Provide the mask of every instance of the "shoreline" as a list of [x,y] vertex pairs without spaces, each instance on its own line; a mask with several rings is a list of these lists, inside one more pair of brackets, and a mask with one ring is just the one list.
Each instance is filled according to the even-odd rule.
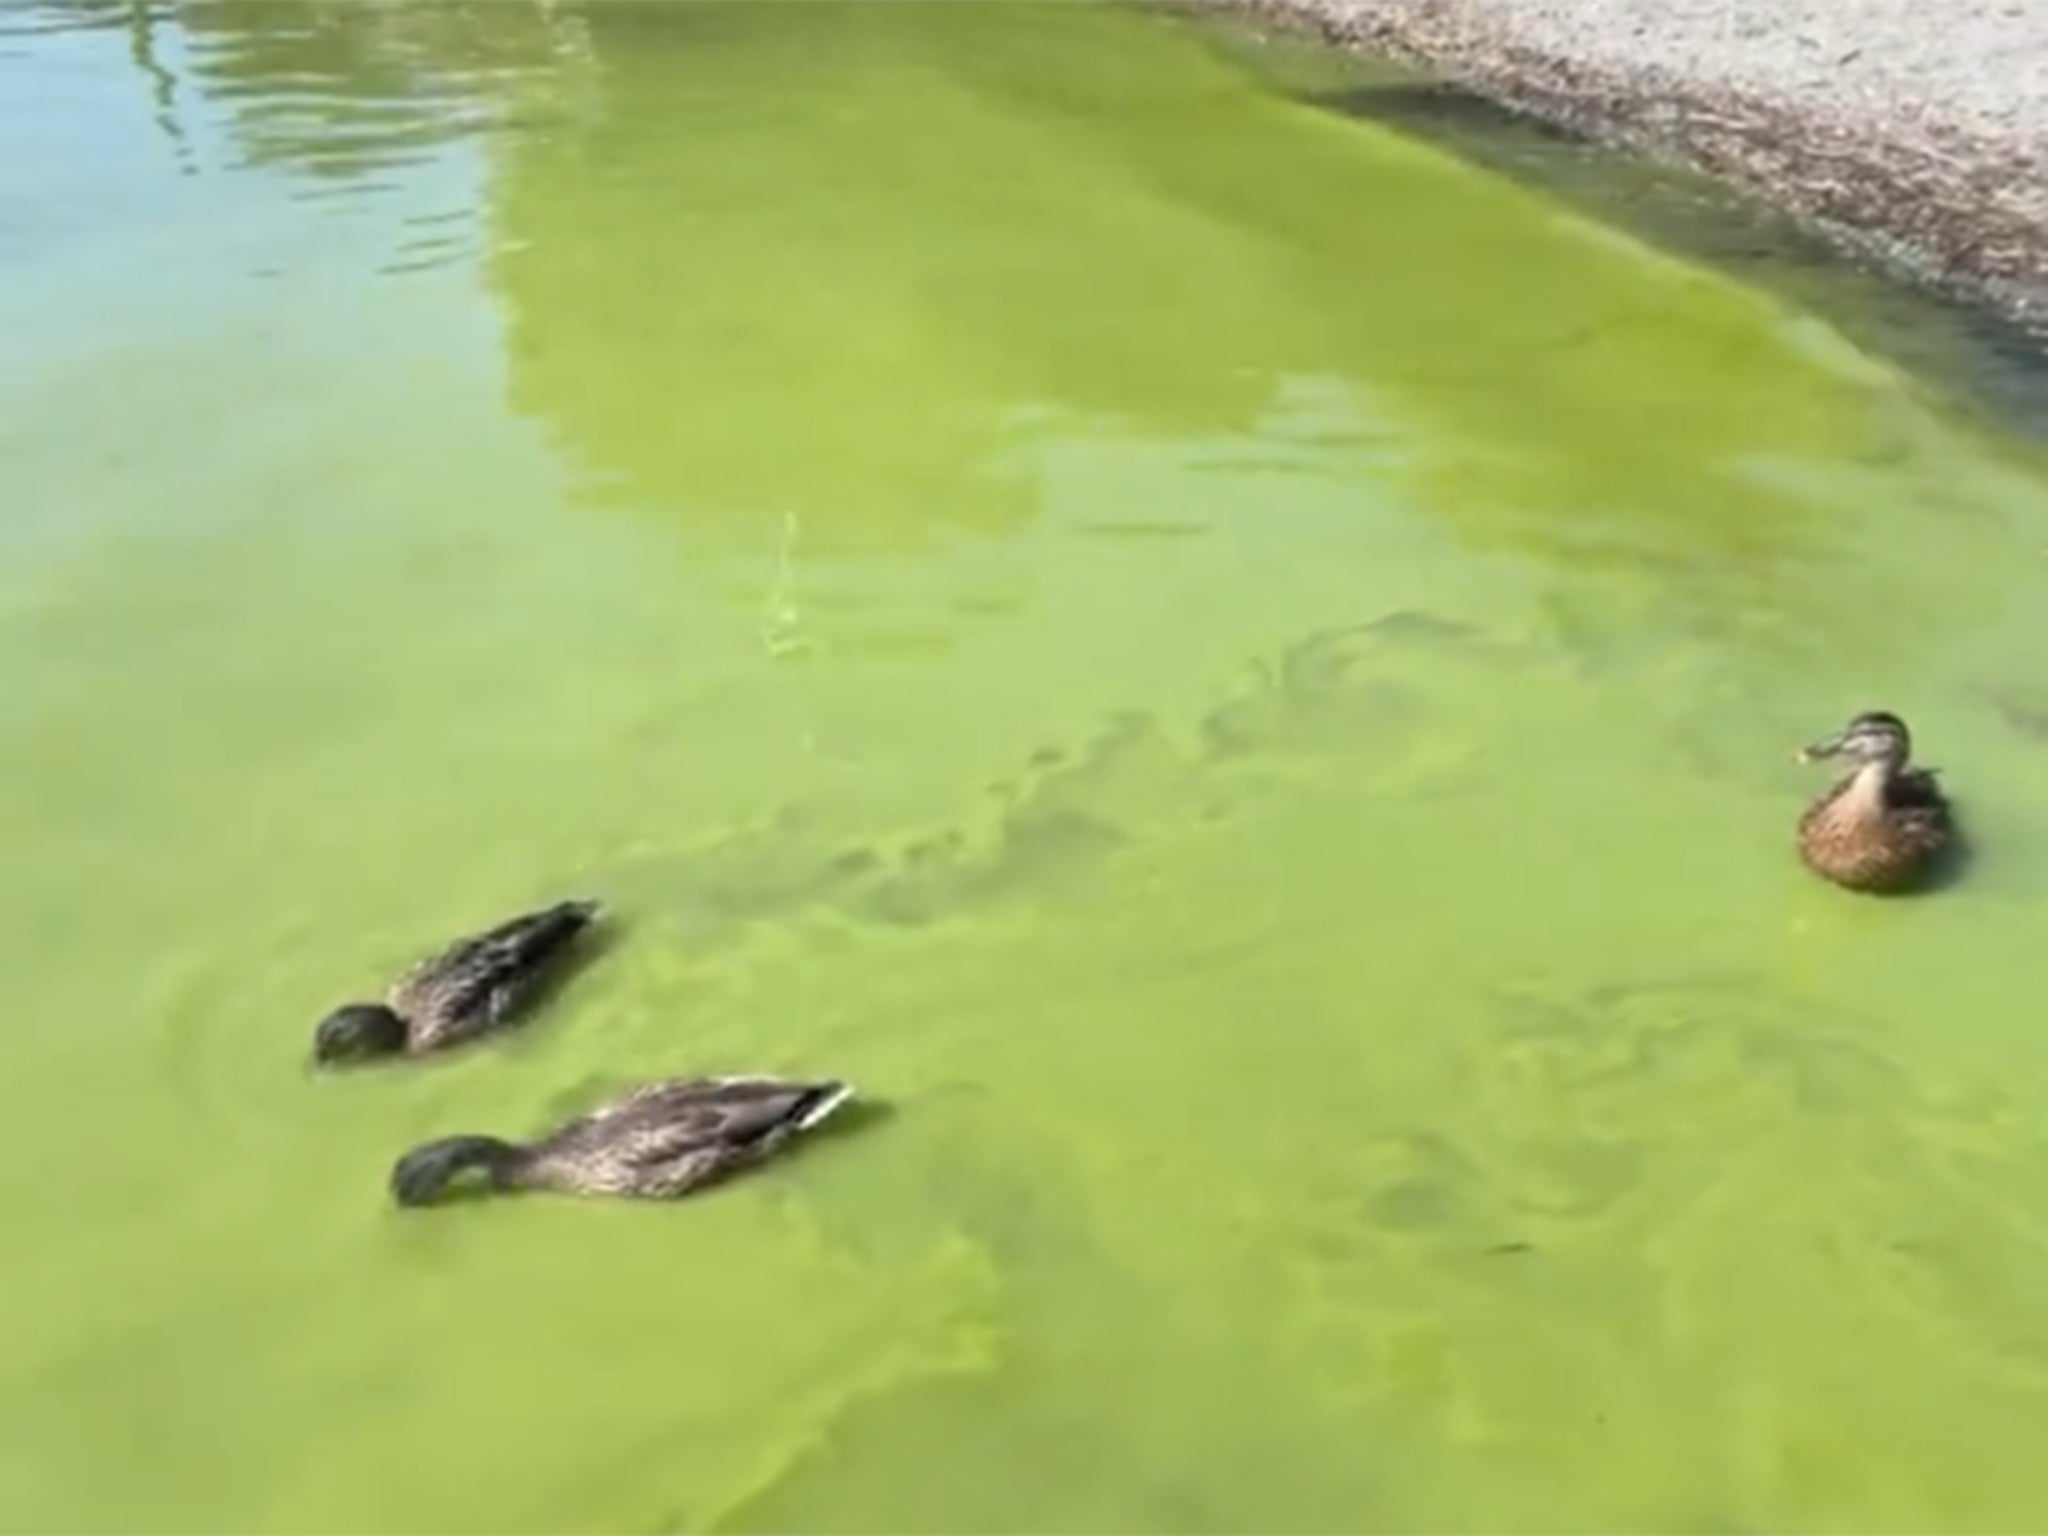
[[1981,305],[2048,346],[2048,8],[2025,0],[1962,0],[1947,12],[1908,9],[1913,0],[1182,0],[1186,9],[1239,15],[1383,54],[1602,144],[1669,161],[1726,182],[1785,212],[1830,244],[1949,297]]

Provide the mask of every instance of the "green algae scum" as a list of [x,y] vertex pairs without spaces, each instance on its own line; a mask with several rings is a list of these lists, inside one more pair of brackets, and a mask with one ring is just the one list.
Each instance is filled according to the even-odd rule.
[[[0,1337],[0,1526],[9,1530],[955,1532],[2022,1529],[2048,1505],[2048,703],[2048,474],[2036,444],[1813,314],[1380,122],[1308,101],[1192,22],[1083,5],[20,0],[0,15],[0,848],[0,1161],[9,1245]],[[521,1198],[395,1211],[383,1180],[400,1151],[439,1134],[533,1135],[634,1079],[742,1071],[847,1076],[882,1107],[861,1127],[684,1205]],[[544,899],[587,891],[610,904],[618,940],[518,1034],[434,1061],[316,1077],[305,1056],[314,1021],[445,938]],[[1902,901],[1847,896],[1797,866],[1791,826],[1824,781],[1793,749],[1873,707],[1898,710],[1957,795],[1975,855],[1958,883]]]

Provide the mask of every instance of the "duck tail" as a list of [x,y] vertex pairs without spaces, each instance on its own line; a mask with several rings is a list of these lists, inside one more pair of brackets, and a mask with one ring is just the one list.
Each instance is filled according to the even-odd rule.
[[856,1097],[856,1091],[852,1084],[839,1080],[829,1080],[806,1087],[792,1112],[793,1124],[798,1131],[808,1131]]
[[579,898],[561,901],[507,927],[515,953],[527,961],[541,961],[564,949],[603,916],[604,906],[595,900]]

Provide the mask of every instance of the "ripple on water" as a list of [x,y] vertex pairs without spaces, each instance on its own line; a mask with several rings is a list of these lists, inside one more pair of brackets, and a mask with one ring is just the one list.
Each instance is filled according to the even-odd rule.
[[[64,33],[124,29],[131,25],[131,7],[122,0],[73,0],[60,4],[45,0],[24,0],[20,4],[0,10],[0,39],[18,38],[27,40]],[[27,58],[33,56],[25,47],[17,56]]]
[[485,234],[475,210],[466,207],[435,212],[409,213],[402,218],[396,249],[376,269],[380,275],[400,276],[477,262],[485,251]]
[[313,1080],[310,1058],[311,1035],[320,1013],[295,1017],[283,979],[298,945],[283,935],[244,954],[222,946],[193,946],[164,967],[149,990],[149,1030],[144,1048],[152,1071],[195,1122],[224,1143],[223,1149],[243,1156],[262,1153],[291,1138],[299,1119],[296,1101]]

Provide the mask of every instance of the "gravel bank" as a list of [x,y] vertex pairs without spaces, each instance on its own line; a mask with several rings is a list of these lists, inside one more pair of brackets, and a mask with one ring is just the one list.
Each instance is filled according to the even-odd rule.
[[1487,95],[1606,141],[1670,158],[1741,184],[1793,212],[1837,243],[1996,309],[2048,341],[2048,0],[1244,0],[1237,8],[1312,26],[1328,38],[1390,50]]

